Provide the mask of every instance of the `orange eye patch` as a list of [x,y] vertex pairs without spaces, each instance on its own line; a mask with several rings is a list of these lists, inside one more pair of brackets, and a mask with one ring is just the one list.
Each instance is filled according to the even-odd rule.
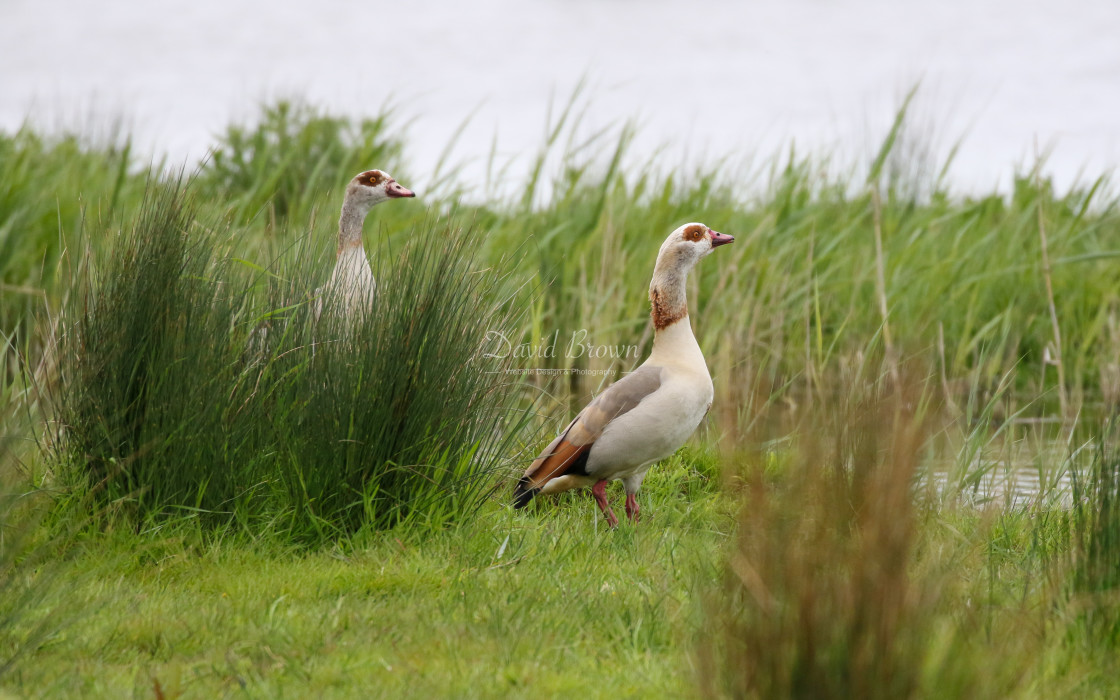
[[684,230],[682,234],[685,240],[692,242],[699,242],[704,236],[706,232],[705,227],[698,224],[690,225]]
[[376,171],[367,171],[358,176],[358,182],[363,185],[373,187],[380,185],[384,179],[383,173]]

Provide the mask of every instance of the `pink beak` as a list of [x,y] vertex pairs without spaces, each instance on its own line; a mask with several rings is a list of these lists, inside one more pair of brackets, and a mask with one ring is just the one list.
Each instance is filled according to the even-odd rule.
[[404,187],[395,181],[391,181],[387,186],[386,191],[387,195],[391,198],[408,198],[415,197],[415,193],[412,191]]
[[712,242],[712,248],[731,243],[734,241],[734,237],[729,235],[720,233],[713,230],[710,231]]

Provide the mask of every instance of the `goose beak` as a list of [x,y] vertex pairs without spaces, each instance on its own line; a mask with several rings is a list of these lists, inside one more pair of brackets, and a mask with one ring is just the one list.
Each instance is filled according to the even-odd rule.
[[410,198],[415,197],[415,193],[412,191],[404,187],[395,181],[391,181],[386,188],[386,194],[391,198]]
[[712,248],[731,243],[735,240],[734,237],[729,235],[720,233],[713,230],[711,232]]

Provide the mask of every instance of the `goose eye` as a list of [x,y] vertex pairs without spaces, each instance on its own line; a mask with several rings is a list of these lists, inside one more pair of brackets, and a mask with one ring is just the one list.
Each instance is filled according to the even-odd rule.
[[699,242],[704,237],[705,233],[704,227],[699,225],[687,227],[683,233],[684,239],[690,242]]

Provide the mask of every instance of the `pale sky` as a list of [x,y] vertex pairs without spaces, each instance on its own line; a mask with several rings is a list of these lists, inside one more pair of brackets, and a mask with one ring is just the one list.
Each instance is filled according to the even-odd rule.
[[260,101],[296,96],[336,113],[362,117],[394,103],[407,126],[409,162],[420,187],[458,127],[470,119],[454,153],[462,179],[478,182],[496,134],[499,155],[522,165],[542,141],[549,99],[563,100],[586,77],[584,133],[633,118],[640,126],[634,159],[658,156],[664,166],[743,161],[787,148],[835,154],[838,160],[859,161],[875,149],[905,91],[921,80],[915,111],[920,143],[942,156],[957,138],[964,139],[950,178],[955,191],[978,191],[1007,186],[1014,168],[1030,161],[1036,144],[1050,152],[1049,169],[1061,187],[1117,167],[1120,156],[1120,3],[1042,0],[1016,2],[829,0],[700,1],[624,0],[432,0],[421,2],[165,0],[104,4],[64,0],[3,0],[0,14],[0,129],[13,130],[26,119],[41,128],[98,131],[119,117],[128,125],[142,150],[178,161],[198,159],[230,120],[251,119]]

